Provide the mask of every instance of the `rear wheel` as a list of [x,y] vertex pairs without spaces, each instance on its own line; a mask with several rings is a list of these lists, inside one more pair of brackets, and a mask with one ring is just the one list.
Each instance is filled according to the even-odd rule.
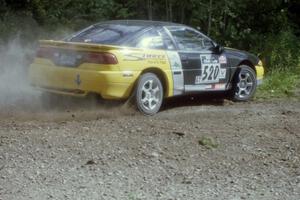
[[253,69],[250,67],[246,65],[241,65],[236,73],[234,78],[233,85],[232,89],[230,93],[232,100],[237,101],[247,101],[251,99],[254,95],[256,90],[257,85],[256,80],[256,75]]
[[159,111],[162,104],[163,98],[163,88],[162,84],[160,80],[155,74],[151,73],[144,73],[140,78],[137,85],[135,92],[135,101],[138,109],[143,113],[147,115],[153,115],[157,113]]

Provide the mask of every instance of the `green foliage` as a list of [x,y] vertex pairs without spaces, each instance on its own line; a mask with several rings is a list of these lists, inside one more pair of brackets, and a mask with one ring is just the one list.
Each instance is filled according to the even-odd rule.
[[263,85],[259,87],[256,97],[266,99],[264,98],[285,97],[293,97],[295,94],[295,90],[300,84],[300,44],[299,39],[295,36],[291,30],[288,29],[280,32],[278,35],[270,35],[266,43],[264,52],[261,57],[264,57],[264,61],[267,74]]
[[256,96],[256,98],[261,99],[265,99],[272,98],[277,97],[275,98],[284,97],[293,97],[294,95],[295,90],[299,83],[300,73],[299,74],[299,69],[298,67],[297,71],[288,71],[282,72],[284,71],[278,71],[274,70],[268,74],[264,81],[264,84],[259,87]]
[[196,27],[200,27],[202,32],[207,33],[218,42],[223,45],[250,51],[262,57],[266,64],[268,72],[282,70],[294,70],[297,65],[299,57],[299,39],[294,35],[300,32],[299,10],[292,11],[291,7],[295,7],[300,6],[299,1],[293,0],[191,0],[166,0],[162,1],[154,0],[65,0],[58,1],[48,0],[30,0],[24,1],[0,0],[0,44],[5,42],[17,35],[25,41],[30,42],[35,41],[40,38],[60,38],[74,31],[103,20],[124,19],[147,19],[171,21],[182,23]]
[[209,149],[213,149],[218,147],[219,146],[215,141],[213,138],[206,137],[202,137],[198,142],[200,146],[201,145]]
[[268,44],[268,49],[270,49],[271,50],[269,54],[270,58],[270,63],[266,66],[273,70],[286,71],[294,71],[298,66],[300,55],[300,45],[299,40],[292,32],[287,30],[287,31],[280,32],[279,34],[273,37],[271,37],[267,44]]

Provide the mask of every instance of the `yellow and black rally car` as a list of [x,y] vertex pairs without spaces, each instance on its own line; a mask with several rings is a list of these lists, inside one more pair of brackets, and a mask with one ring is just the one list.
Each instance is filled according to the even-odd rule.
[[108,21],[93,25],[66,38],[61,41],[45,40],[40,41],[40,46],[37,52],[36,57],[30,68],[30,79],[32,85],[45,91],[60,94],[78,96],[85,96],[91,93],[99,94],[105,99],[126,99],[133,96],[139,110],[148,115],[158,113],[164,98],[192,93],[223,91],[231,94],[232,99],[236,101],[246,101],[253,97],[257,86],[263,79],[264,71],[261,61],[255,56],[246,52],[222,47],[211,39],[195,29],[184,25],[166,22],[143,21],[133,20],[121,20],[119,21]]

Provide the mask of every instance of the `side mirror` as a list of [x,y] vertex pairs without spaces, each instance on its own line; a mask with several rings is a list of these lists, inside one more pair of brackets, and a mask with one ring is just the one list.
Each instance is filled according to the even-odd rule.
[[224,51],[224,47],[220,46],[222,45],[216,44],[215,48],[214,49],[215,52],[218,53],[222,53]]

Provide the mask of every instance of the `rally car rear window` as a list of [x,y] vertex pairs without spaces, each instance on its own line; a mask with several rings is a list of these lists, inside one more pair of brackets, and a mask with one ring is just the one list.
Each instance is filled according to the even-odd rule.
[[135,33],[138,32],[144,28],[140,26],[133,26],[114,24],[102,24],[100,25],[96,25],[92,26],[84,31],[80,33],[71,39],[70,41],[75,42],[95,43],[104,44],[119,44],[120,42],[121,41]]

